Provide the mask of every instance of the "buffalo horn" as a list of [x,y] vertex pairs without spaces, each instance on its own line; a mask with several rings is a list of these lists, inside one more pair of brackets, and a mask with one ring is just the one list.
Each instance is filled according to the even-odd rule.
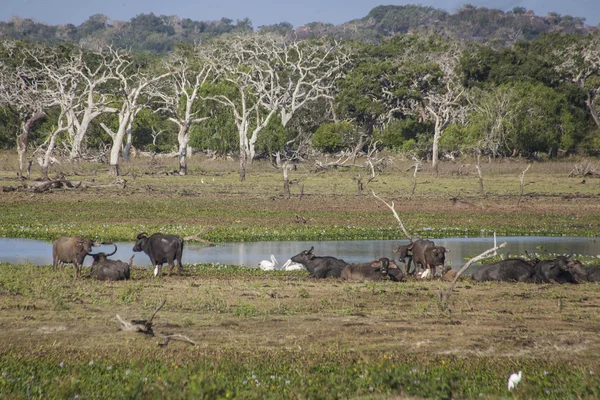
[[138,234],[136,238],[137,240],[147,237],[147,233],[146,232],[142,232]]

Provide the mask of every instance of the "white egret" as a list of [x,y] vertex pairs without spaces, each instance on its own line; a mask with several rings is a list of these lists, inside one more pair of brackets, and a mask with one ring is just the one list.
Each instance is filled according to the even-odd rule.
[[521,371],[517,372],[519,373],[515,373],[511,374],[508,380],[508,390],[510,391],[515,388],[517,384],[521,381],[521,377],[522,377]]

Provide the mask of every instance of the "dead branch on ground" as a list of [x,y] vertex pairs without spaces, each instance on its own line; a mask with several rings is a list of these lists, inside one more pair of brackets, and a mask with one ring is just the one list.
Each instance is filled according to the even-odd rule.
[[164,299],[157,308],[153,311],[148,320],[132,320],[130,323],[124,320],[116,313],[116,318],[120,321],[121,325],[120,329],[124,331],[131,332],[140,332],[148,334],[154,336],[154,333],[152,329],[152,321],[157,312],[165,305],[167,299]]
[[158,343],[159,346],[166,346],[169,342],[171,340],[175,340],[185,342],[190,344],[194,346],[197,344],[193,341],[187,337],[183,335],[179,334],[173,334],[171,335],[161,335],[163,339],[163,341]]
[[201,238],[201,234],[202,235],[214,229],[214,225],[209,227],[203,227],[198,233],[191,235],[183,237],[184,242],[185,241],[197,241],[202,243],[208,246],[208,247],[212,247],[216,246],[215,244],[205,239]]
[[306,224],[309,220],[309,218],[304,217],[300,215],[296,214],[295,216],[296,218],[295,222],[298,223]]
[[[152,313],[148,319],[149,320],[132,320],[131,322],[127,322],[117,314],[116,315],[117,320],[121,323],[120,330],[128,332],[139,332],[147,334],[151,336],[155,336],[152,326],[153,325],[152,321],[157,313],[166,303],[166,299],[165,298]],[[175,340],[185,342],[195,346],[196,344],[193,340],[181,334],[157,334],[163,340],[157,344],[160,346],[166,346],[170,340]]]
[[568,177],[600,177],[600,171],[596,167],[591,161],[584,161],[584,162],[576,164],[573,168],[571,172],[569,173]]
[[391,205],[389,204],[378,196],[376,194],[372,189],[372,193],[374,197],[382,202],[392,211],[394,216],[398,222],[403,232],[408,239],[412,242],[412,237],[410,236],[405,228],[403,223],[399,217],[395,209],[394,202],[392,201]]

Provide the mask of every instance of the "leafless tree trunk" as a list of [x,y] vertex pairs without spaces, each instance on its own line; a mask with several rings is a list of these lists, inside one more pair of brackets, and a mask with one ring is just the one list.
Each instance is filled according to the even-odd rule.
[[[197,118],[198,111],[194,111],[194,105],[200,100],[200,89],[212,76],[212,68],[206,63],[198,66],[198,60],[192,59],[180,54],[173,54],[165,63],[167,68],[171,73],[167,80],[161,81],[161,85],[153,85],[150,90],[152,96],[160,106],[157,111],[164,112],[169,116],[168,120],[177,125],[178,129],[179,157],[179,175],[187,175],[187,161],[190,129],[193,124],[197,124],[209,118]],[[199,47],[196,46],[196,53]]]
[[524,189],[524,178],[525,174],[531,166],[531,164],[528,164],[527,168],[521,172],[520,177],[520,188],[519,195],[517,203],[517,205],[519,205],[521,201]]
[[483,198],[485,197],[484,186],[483,180],[483,176],[480,161],[480,154],[477,154],[477,161],[476,168],[478,172],[479,181],[480,193],[480,197]]
[[77,54],[73,55],[68,62],[68,68],[77,78],[79,85],[76,95],[76,101],[72,102],[75,106],[66,111],[69,122],[69,131],[71,144],[70,159],[75,160],[82,156],[84,138],[92,121],[99,116],[105,113],[114,113],[118,111],[116,108],[110,107],[111,101],[110,95],[104,85],[113,80],[117,79],[113,71],[121,61],[117,58],[113,57],[114,53],[110,51],[93,53],[94,61],[88,61],[81,49]]
[[[47,147],[42,157],[38,159],[41,169],[41,178],[44,180],[49,180],[48,172],[50,164],[53,159],[52,156],[56,145],[56,141],[60,134],[64,133],[68,130],[69,126],[68,122],[66,120],[66,114],[65,109],[61,109],[61,112],[58,118],[57,125],[46,141]],[[41,148],[39,149],[43,148],[43,144]]]
[[17,135],[17,148],[19,163],[19,177],[23,179],[23,173],[25,166],[25,156],[27,151],[28,141],[29,135],[35,124],[37,122],[45,116],[45,112],[38,110],[26,121],[22,125],[21,133]]
[[54,105],[54,100],[47,97],[46,82],[48,76],[45,72],[43,66],[39,61],[47,55],[44,47],[22,48],[16,45],[15,41],[4,40],[0,43],[9,58],[14,60],[16,65],[12,67],[5,63],[0,63],[0,105],[5,106],[19,119],[20,129],[16,134],[16,141],[19,164],[19,177],[23,178],[25,167],[25,160],[28,146],[29,136],[36,123],[40,121],[45,115],[44,110]]
[[413,183],[411,191],[411,196],[413,196],[416,190],[417,182],[417,173],[421,165],[421,161],[415,158],[415,163],[413,166],[414,170],[413,175]]
[[142,97],[147,94],[147,90],[148,86],[168,76],[169,72],[158,75],[151,75],[139,70],[134,64],[133,57],[127,52],[123,50],[116,50],[110,49],[114,57],[119,61],[114,68],[114,73],[117,77],[123,97],[121,98],[122,104],[118,114],[118,128],[116,132],[112,131],[107,125],[101,124],[103,128],[110,136],[113,142],[110,153],[109,160],[109,176],[118,176],[120,172],[119,169],[119,157],[124,139],[136,115],[143,107],[141,103]]
[[283,173],[284,187],[284,200],[289,200],[291,197],[290,189],[290,185],[288,176],[288,172],[292,167],[288,162],[284,162],[282,166]]

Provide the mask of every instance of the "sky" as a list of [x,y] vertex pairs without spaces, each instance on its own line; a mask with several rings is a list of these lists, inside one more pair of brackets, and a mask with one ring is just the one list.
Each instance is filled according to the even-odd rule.
[[224,17],[234,20],[249,18],[254,28],[285,22],[291,23],[295,28],[310,22],[318,22],[331,23],[336,25],[366,16],[372,8],[381,5],[398,5],[417,4],[442,9],[453,13],[465,4],[509,11],[518,6],[534,11],[536,15],[546,16],[548,12],[554,12],[575,17],[585,17],[587,25],[598,25],[600,21],[600,0],[424,0],[420,1],[374,0],[216,0],[209,1],[202,0],[0,0],[0,21],[8,21],[15,16],[34,19],[35,21],[52,25],[70,24],[79,25],[94,14],[105,14],[110,20],[127,21],[139,14],[152,12],[156,15],[173,15],[198,21],[206,21],[219,20]]

